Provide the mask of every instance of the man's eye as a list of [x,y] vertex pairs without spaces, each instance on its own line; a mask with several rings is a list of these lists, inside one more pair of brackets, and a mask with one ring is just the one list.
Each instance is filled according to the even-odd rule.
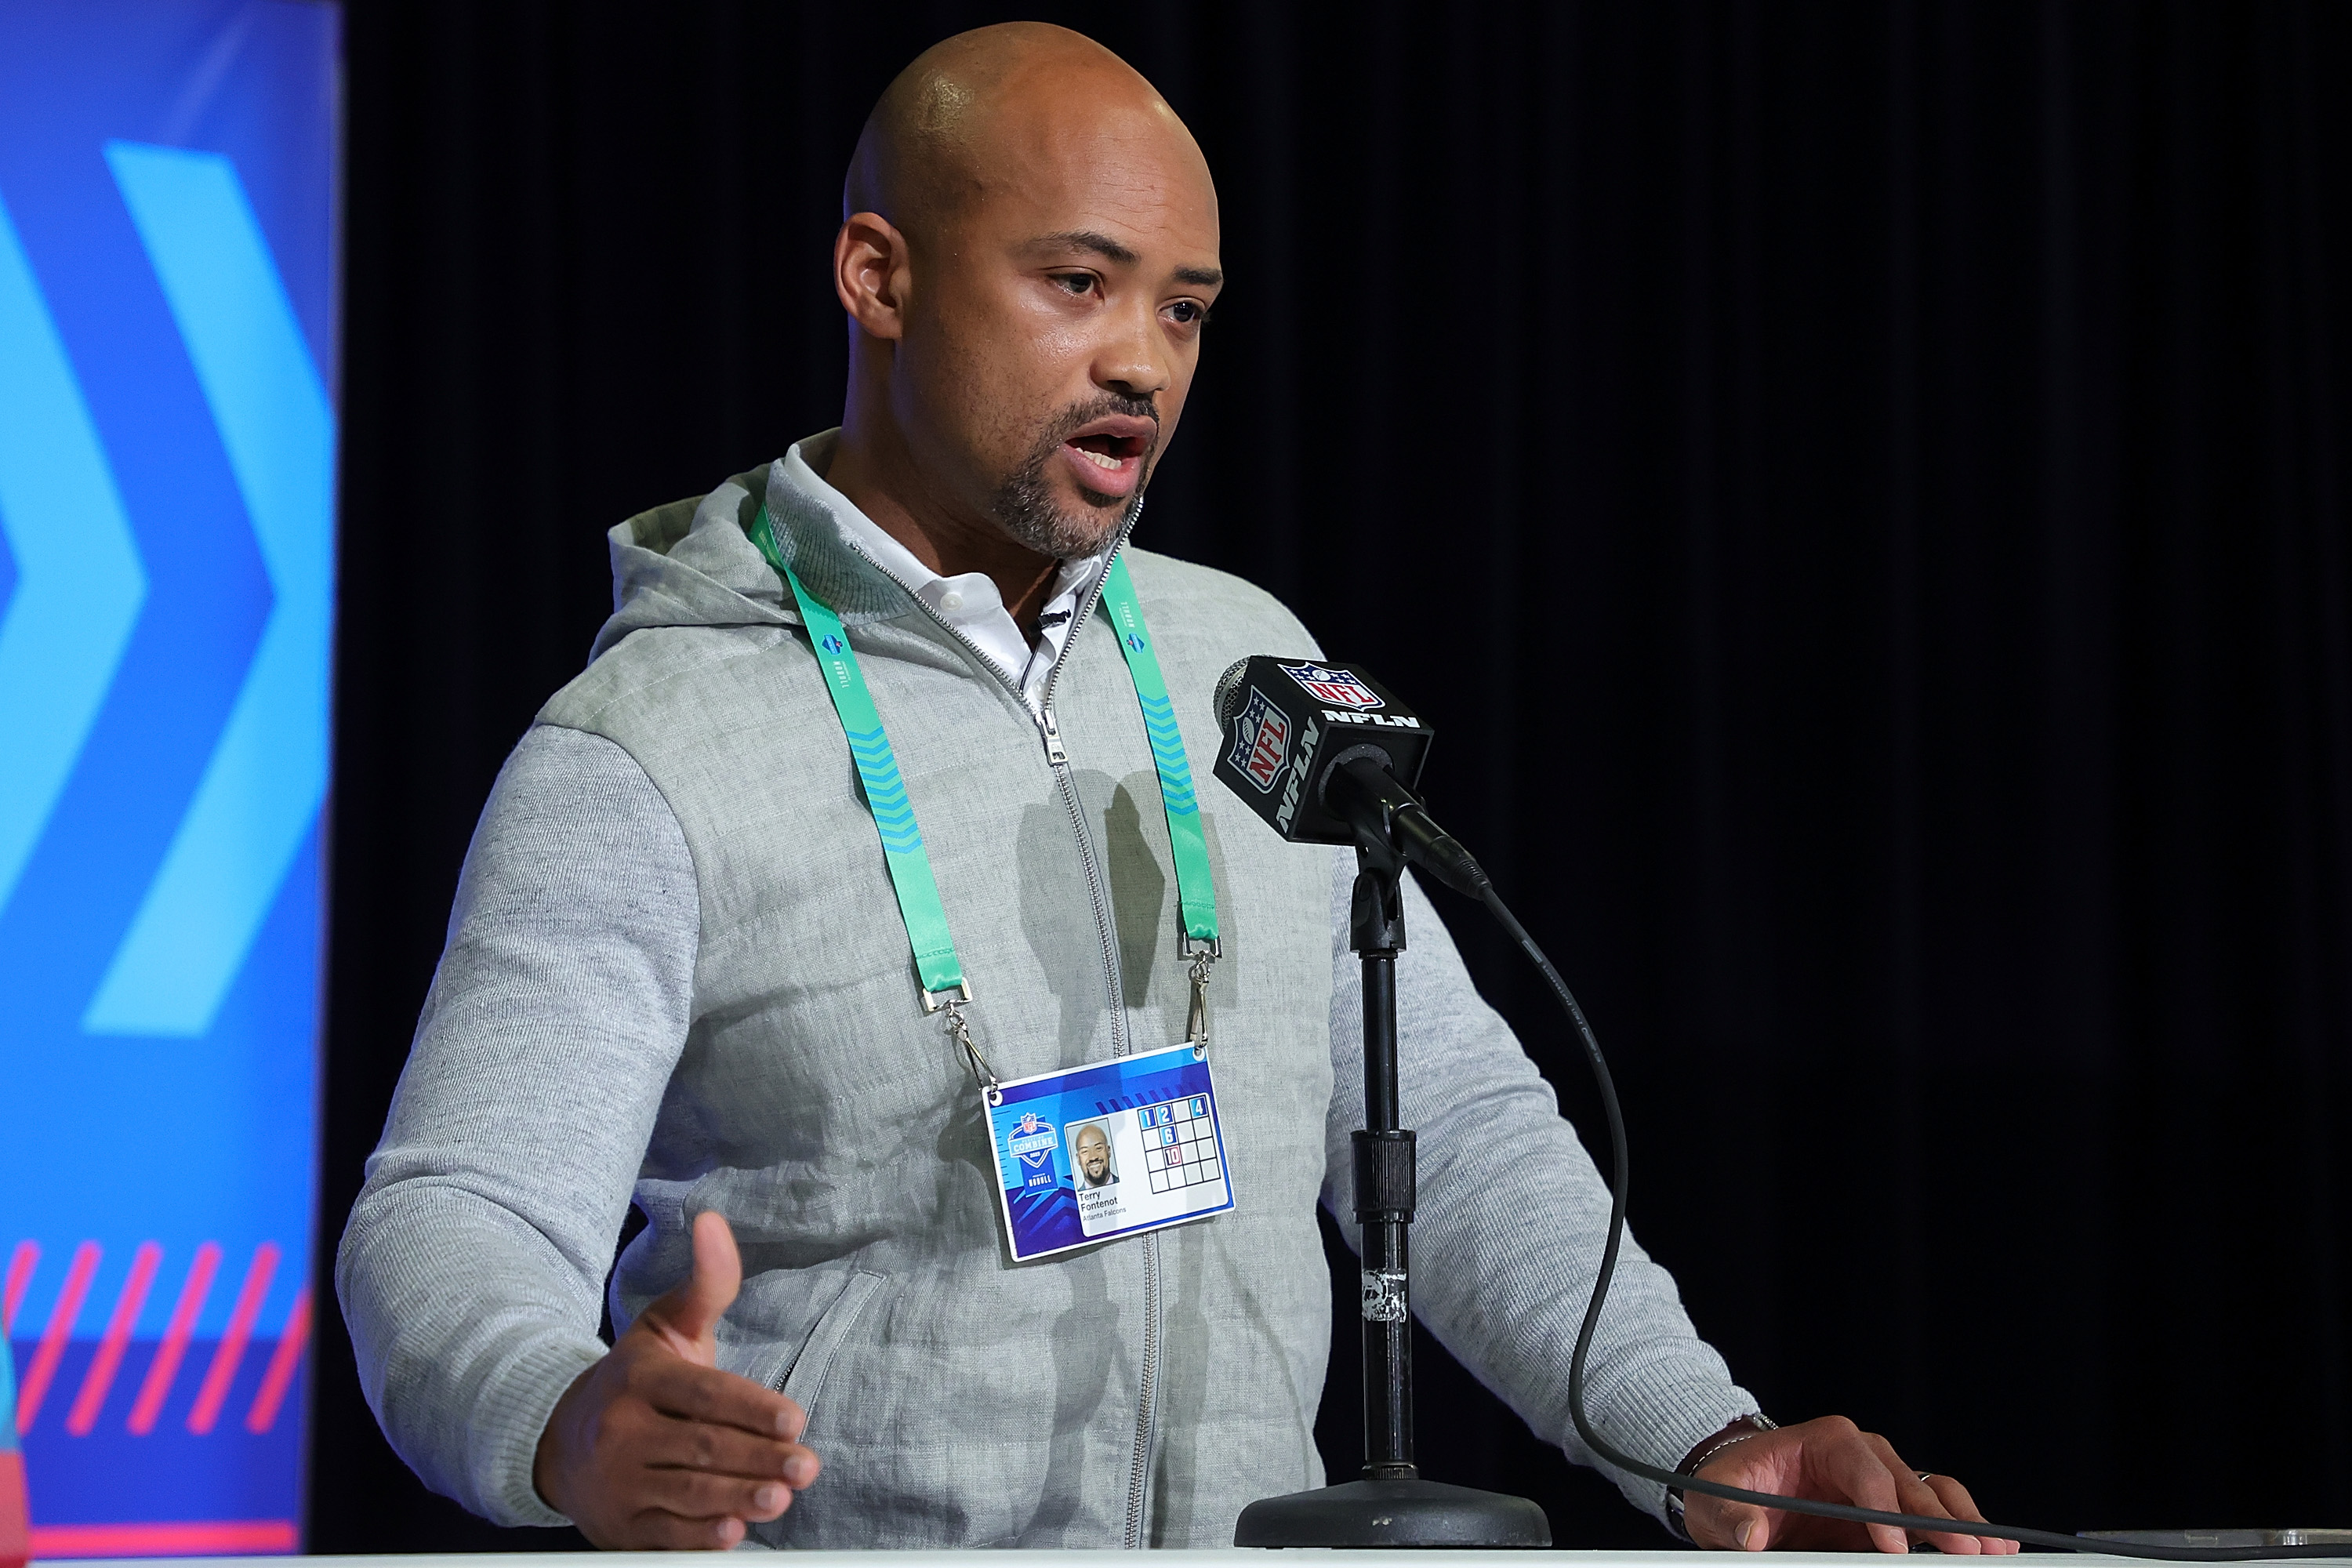
[[1181,300],[1172,303],[1171,308],[1175,319],[1180,324],[1193,325],[1204,322],[1209,319],[1209,310],[1197,300]]
[[1093,275],[1088,273],[1055,275],[1055,281],[1074,297],[1081,297],[1093,291],[1096,280]]

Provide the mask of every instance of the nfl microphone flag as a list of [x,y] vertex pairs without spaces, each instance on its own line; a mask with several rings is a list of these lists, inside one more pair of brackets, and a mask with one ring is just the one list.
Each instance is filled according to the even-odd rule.
[[0,1333],[0,1568],[23,1568],[29,1556],[28,1514],[23,1462],[17,1441],[12,1359],[5,1333]]
[[1331,770],[1357,758],[1371,759],[1409,789],[1416,783],[1434,732],[1386,687],[1354,665],[1256,656],[1233,665],[1220,680],[1213,699],[1222,740],[1213,773],[1290,842],[1349,844],[1354,830],[1325,804],[1321,786]]

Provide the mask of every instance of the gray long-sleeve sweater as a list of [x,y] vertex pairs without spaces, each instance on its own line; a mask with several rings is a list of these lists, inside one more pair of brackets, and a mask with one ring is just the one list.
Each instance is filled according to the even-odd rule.
[[[1310,1436],[1329,1324],[1310,1210],[1318,1194],[1348,1230],[1349,1132],[1360,1121],[1360,1018],[1355,956],[1345,949],[1349,861],[1272,842],[1243,811],[1205,812],[1234,952],[1279,968],[1222,965],[1217,1058],[1238,1206],[1232,1215],[1030,1266],[1005,1264],[968,1082],[929,1030],[887,999],[908,983],[894,910],[804,643],[740,529],[748,497],[763,497],[850,626],[898,746],[982,1000],[973,1011],[1007,1077],[1175,1038],[1183,990],[1159,950],[1172,898],[1139,725],[1109,638],[1076,627],[1066,661],[1091,657],[1108,679],[1075,676],[1057,700],[1076,763],[1046,774],[1077,812],[1024,804],[1030,761],[997,760],[972,740],[992,699],[952,720],[935,768],[910,714],[988,674],[867,575],[817,512],[799,451],[684,512],[647,515],[615,531],[619,644],[545,712],[503,771],[468,857],[445,952],[390,1119],[340,1252],[337,1279],[368,1394],[394,1445],[433,1487],[502,1522],[557,1522],[530,1485],[531,1454],[555,1399],[598,1354],[598,1296],[624,1207],[634,1197],[652,1221],[614,1279],[616,1321],[683,1277],[690,1214],[719,1207],[743,1239],[747,1286],[722,1334],[722,1364],[781,1387],[808,1407],[827,1476],[760,1539],[775,1545],[1224,1544],[1243,1503],[1320,1479]],[[1414,1310],[1539,1433],[1587,1463],[1566,1415],[1566,1365],[1606,1222],[1607,1193],[1532,1064],[1473,989],[1434,910],[1408,889],[1409,949],[1399,964],[1405,1121],[1422,1133]],[[1594,1419],[1619,1444],[1667,1463],[1754,1404],[1691,1329],[1666,1274],[1629,1244],[1589,1374]],[[1230,649],[1310,646],[1262,595],[1130,549],[1129,558],[1179,702],[1199,707]],[[808,909],[764,905],[770,880],[823,890]],[[788,679],[774,704],[712,675]],[[1056,823],[1086,825],[1076,861],[1055,859]],[[1311,1000],[1316,1059],[1283,1019]],[[713,760],[714,725],[761,763]],[[1657,1513],[1659,1488],[1618,1475],[1629,1499]],[[1299,960],[1312,867],[1315,960]],[[1092,931],[1111,989],[1085,977]],[[1226,623],[1197,648],[1172,634]],[[1103,895],[1087,922],[1081,871]],[[995,892],[1002,932],[976,919]],[[988,798],[955,807],[958,782]]]

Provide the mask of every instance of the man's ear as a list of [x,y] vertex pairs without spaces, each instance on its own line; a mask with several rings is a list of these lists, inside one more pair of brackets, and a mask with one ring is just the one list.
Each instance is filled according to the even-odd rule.
[[884,217],[869,211],[850,215],[836,235],[834,261],[836,293],[848,315],[867,335],[895,341],[902,335],[910,279],[910,250],[902,234]]

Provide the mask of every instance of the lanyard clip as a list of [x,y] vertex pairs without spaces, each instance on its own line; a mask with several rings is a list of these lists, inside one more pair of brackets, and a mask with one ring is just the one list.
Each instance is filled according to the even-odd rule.
[[969,981],[959,981],[954,986],[935,992],[926,989],[921,993],[925,1016],[946,1013],[946,1031],[971,1071],[975,1081],[991,1107],[1002,1103],[1001,1082],[973,1041],[963,1009],[973,999]]
[[1180,955],[1190,959],[1190,990],[1185,1042],[1192,1046],[1196,1059],[1205,1059],[1209,1042],[1208,1016],[1208,984],[1213,962],[1221,957],[1221,942],[1213,938],[1197,946],[1189,933],[1180,936]]
[[962,1057],[987,1104],[993,1108],[1003,1102],[1001,1081],[973,1040],[963,1009],[969,997],[968,986],[963,996],[950,998],[939,1005],[947,1016],[947,1033]]

